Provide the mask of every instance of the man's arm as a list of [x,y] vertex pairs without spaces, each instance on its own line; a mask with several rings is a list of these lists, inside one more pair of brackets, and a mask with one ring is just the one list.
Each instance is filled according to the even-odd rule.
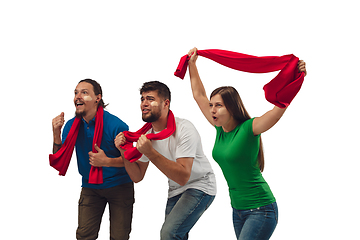
[[[139,161],[131,163],[131,162],[124,158],[122,158],[123,160],[124,165],[128,174],[132,180],[133,182],[137,183],[141,181],[144,177],[149,163],[147,162],[141,162]],[[122,145],[126,142],[126,138],[122,132],[118,134],[114,140],[114,143],[121,153],[122,157],[124,154],[125,150],[119,147]]]
[[[96,149],[97,153],[89,152],[89,161],[92,166],[99,167],[125,167],[124,162],[123,155],[121,152],[121,156],[112,158],[108,157],[102,149],[101,149],[95,144],[94,148]],[[127,124],[123,122],[119,119],[117,118],[113,118],[115,119],[115,123],[111,125],[113,129],[112,132],[116,132],[119,134],[129,129]],[[117,149],[115,142],[114,140],[114,145]]]
[[153,148],[150,140],[143,134],[139,139],[137,143],[137,149],[147,157],[158,169],[170,179],[182,186],[186,184],[191,176],[191,172],[193,163],[193,158],[189,157],[176,159],[176,162],[168,159],[162,155]]
[[61,114],[56,117],[52,120],[53,136],[53,154],[54,154],[61,148],[62,144],[61,133],[61,129],[64,124],[65,120],[64,119],[64,112],[61,113]]
[[94,148],[97,150],[97,153],[95,153],[91,151],[89,153],[89,159],[90,165],[94,166],[95,167],[124,167],[124,162],[122,156],[114,158],[110,158],[106,156],[105,152],[101,149],[95,144]]

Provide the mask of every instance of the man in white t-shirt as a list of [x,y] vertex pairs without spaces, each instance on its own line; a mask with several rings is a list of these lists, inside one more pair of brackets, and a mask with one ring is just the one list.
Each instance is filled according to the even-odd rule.
[[[176,129],[174,133],[168,138],[161,140],[150,140],[143,134],[136,143],[137,150],[144,155],[136,162],[132,163],[126,160],[124,161],[126,169],[129,175],[134,182],[138,182],[142,180],[150,161],[163,173],[169,178],[169,190],[165,220],[161,230],[161,240],[176,239],[188,239],[188,233],[200,217],[211,204],[215,197],[216,193],[216,185],[215,176],[211,166],[202,149],[201,140],[199,134],[193,124],[188,120],[175,117]],[[169,88],[163,83],[156,81],[151,81],[143,84],[142,88],[140,89],[142,118],[145,122],[152,122],[152,128],[146,133],[157,133],[166,128],[170,106],[171,94]],[[125,143],[125,137],[122,132],[115,138],[115,145],[119,146]],[[118,147],[122,154],[124,157],[124,150]]]

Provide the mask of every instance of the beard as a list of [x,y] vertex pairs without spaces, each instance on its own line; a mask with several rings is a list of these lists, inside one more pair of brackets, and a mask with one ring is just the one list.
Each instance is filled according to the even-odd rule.
[[147,116],[142,115],[142,119],[144,122],[148,122],[149,123],[157,121],[160,117],[161,116],[161,112],[159,111],[157,112],[149,112],[151,113]]
[[81,118],[86,115],[85,111],[79,111],[81,112],[75,111],[75,117],[80,118]]

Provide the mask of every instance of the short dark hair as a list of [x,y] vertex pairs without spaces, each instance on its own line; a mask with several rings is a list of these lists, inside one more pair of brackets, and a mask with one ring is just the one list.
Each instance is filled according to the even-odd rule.
[[168,86],[161,82],[157,81],[150,81],[144,83],[140,90],[140,94],[150,91],[157,91],[157,93],[162,100],[170,99],[169,100],[171,103],[171,93],[169,88],[168,87]]
[[[95,95],[99,95],[103,96],[102,89],[99,83],[96,81],[92,79],[84,79],[79,82],[79,83],[84,82],[90,83],[93,87],[93,88]],[[99,102],[98,106],[102,106],[104,109],[107,105],[109,105],[104,103],[104,102],[102,97],[101,99]]]

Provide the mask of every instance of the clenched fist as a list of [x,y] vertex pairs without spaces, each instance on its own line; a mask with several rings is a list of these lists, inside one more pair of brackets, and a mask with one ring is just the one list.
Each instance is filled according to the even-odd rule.
[[123,132],[120,132],[116,137],[114,140],[114,143],[117,149],[121,150],[120,146],[124,144],[125,144],[126,140],[125,135],[124,136]]
[[54,139],[54,143],[61,144],[61,129],[65,122],[64,117],[64,112],[61,113],[61,114],[57,116],[52,120],[52,124]]

